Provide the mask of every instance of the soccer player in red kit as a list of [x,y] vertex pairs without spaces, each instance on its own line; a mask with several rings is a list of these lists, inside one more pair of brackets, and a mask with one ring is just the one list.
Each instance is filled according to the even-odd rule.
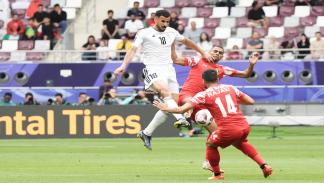
[[207,158],[213,170],[214,175],[208,179],[217,180],[224,179],[224,176],[220,169],[219,163],[220,161],[220,155],[218,149],[219,147],[224,148],[232,145],[254,160],[260,167],[263,172],[265,178],[272,174],[272,169],[261,157],[253,146],[248,142],[247,138],[250,132],[250,128],[244,116],[240,110],[238,104],[253,105],[255,101],[250,97],[231,85],[226,85],[218,84],[218,75],[217,70],[205,70],[202,76],[207,89],[197,94],[187,102],[181,106],[176,108],[171,108],[164,104],[157,101],[153,104],[162,111],[176,113],[183,113],[193,108],[198,105],[204,105],[211,113],[217,125],[218,129],[210,134],[207,140],[207,153],[206,151]]

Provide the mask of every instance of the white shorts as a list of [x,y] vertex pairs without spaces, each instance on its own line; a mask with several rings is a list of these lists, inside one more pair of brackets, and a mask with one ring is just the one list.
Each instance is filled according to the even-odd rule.
[[153,90],[152,85],[155,81],[161,81],[165,83],[168,87],[169,91],[172,93],[179,93],[179,85],[177,81],[176,74],[176,72],[173,66],[171,65],[153,65],[155,66],[149,65],[151,66],[146,66],[143,70],[143,71],[145,77],[144,81],[145,87],[145,89],[149,89]]

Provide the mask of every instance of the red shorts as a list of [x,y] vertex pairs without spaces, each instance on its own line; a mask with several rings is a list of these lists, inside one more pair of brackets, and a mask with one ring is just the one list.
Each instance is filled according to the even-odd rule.
[[[181,93],[180,91],[178,103],[179,106],[182,105],[192,98],[194,95],[195,97],[195,94],[185,93]],[[208,109],[203,105],[199,105],[195,106],[191,115],[191,119],[195,122],[195,116],[197,112],[203,109]]]
[[231,145],[239,144],[245,141],[246,141],[250,131],[250,127],[246,127],[248,128],[236,128],[238,129],[233,128],[232,127],[230,131],[225,131],[220,129],[215,131],[211,134],[210,135],[207,140],[210,144],[224,148],[225,148]]

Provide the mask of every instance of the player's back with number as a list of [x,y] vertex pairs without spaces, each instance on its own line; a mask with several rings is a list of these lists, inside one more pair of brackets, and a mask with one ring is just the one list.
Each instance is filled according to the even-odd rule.
[[216,122],[219,129],[227,129],[225,130],[236,128],[241,128],[243,129],[249,126],[243,114],[240,109],[238,104],[240,99],[244,97],[245,94],[233,86],[229,85],[218,84],[217,86],[211,87],[204,91],[197,94],[191,101],[195,104],[204,104],[208,109],[211,113]]

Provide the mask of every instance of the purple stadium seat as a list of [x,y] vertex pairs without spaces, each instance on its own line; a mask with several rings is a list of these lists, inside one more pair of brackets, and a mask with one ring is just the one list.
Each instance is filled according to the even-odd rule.
[[50,6],[51,2],[51,0],[42,0],[42,5],[43,3],[44,7],[46,7]]
[[211,39],[214,35],[215,31],[215,29],[211,28],[205,28],[204,27],[203,32],[206,32],[209,36]]
[[205,18],[204,24],[206,25],[203,27],[210,28],[217,28],[215,27],[219,26],[220,22],[220,19],[216,18]]
[[120,28],[124,28],[125,20],[126,19],[118,19],[119,27]]
[[280,14],[279,12],[280,16],[281,16],[285,17],[290,16],[294,14],[294,7],[292,6],[281,6],[280,9]]
[[305,26],[311,26],[315,24],[316,22],[316,17],[312,16],[307,16],[309,17],[301,17],[300,20],[300,25]]
[[39,61],[43,59],[44,57],[44,53],[38,52],[28,52],[30,53],[26,53],[26,60],[31,61]]
[[224,44],[225,40],[223,39],[212,39],[211,41],[214,47],[215,46],[219,46],[224,47]]
[[34,41],[30,40],[22,40],[18,42],[18,50],[32,50],[34,47]]
[[200,17],[208,18],[209,17],[212,15],[213,9],[209,7],[205,7],[207,8],[198,8],[197,11],[197,16]]
[[284,21],[283,17],[282,17],[276,16],[278,17],[274,17],[270,18],[270,26],[273,27],[279,27],[283,25]]
[[142,8],[144,7],[140,8],[139,9],[145,14],[143,15],[148,15],[148,8]]
[[323,16],[324,14],[324,6],[313,6],[311,10],[311,15],[314,16]]
[[285,0],[283,4],[286,6],[294,6],[295,0]]
[[175,4],[176,6],[176,7],[180,8],[184,7],[188,7],[192,5],[191,4],[190,1],[186,0],[176,0]]
[[246,27],[248,22],[248,19],[245,17],[240,17],[236,19],[236,26],[239,27]]
[[171,14],[171,12],[175,12],[179,15],[180,15],[181,9],[177,8],[173,8],[175,7],[171,8],[165,8],[165,10],[169,11]]
[[0,61],[8,61],[9,60],[11,56],[10,52],[0,52]]
[[145,0],[144,3],[144,7],[150,8],[151,7],[158,7],[160,3],[160,0]]
[[265,37],[267,35],[268,31],[267,29],[261,28],[255,28],[254,27],[253,32],[258,32],[259,33],[261,37]]
[[20,19],[25,19],[26,9],[17,9],[13,10],[14,12],[14,13],[18,14],[18,15]]
[[207,4],[207,0],[192,0],[192,6],[197,7],[202,7],[206,5]]
[[320,27],[320,31],[323,36],[324,34],[324,27]]
[[300,29],[297,27],[287,27],[286,26],[285,31],[284,33],[285,37],[293,38],[297,37],[300,33]]

